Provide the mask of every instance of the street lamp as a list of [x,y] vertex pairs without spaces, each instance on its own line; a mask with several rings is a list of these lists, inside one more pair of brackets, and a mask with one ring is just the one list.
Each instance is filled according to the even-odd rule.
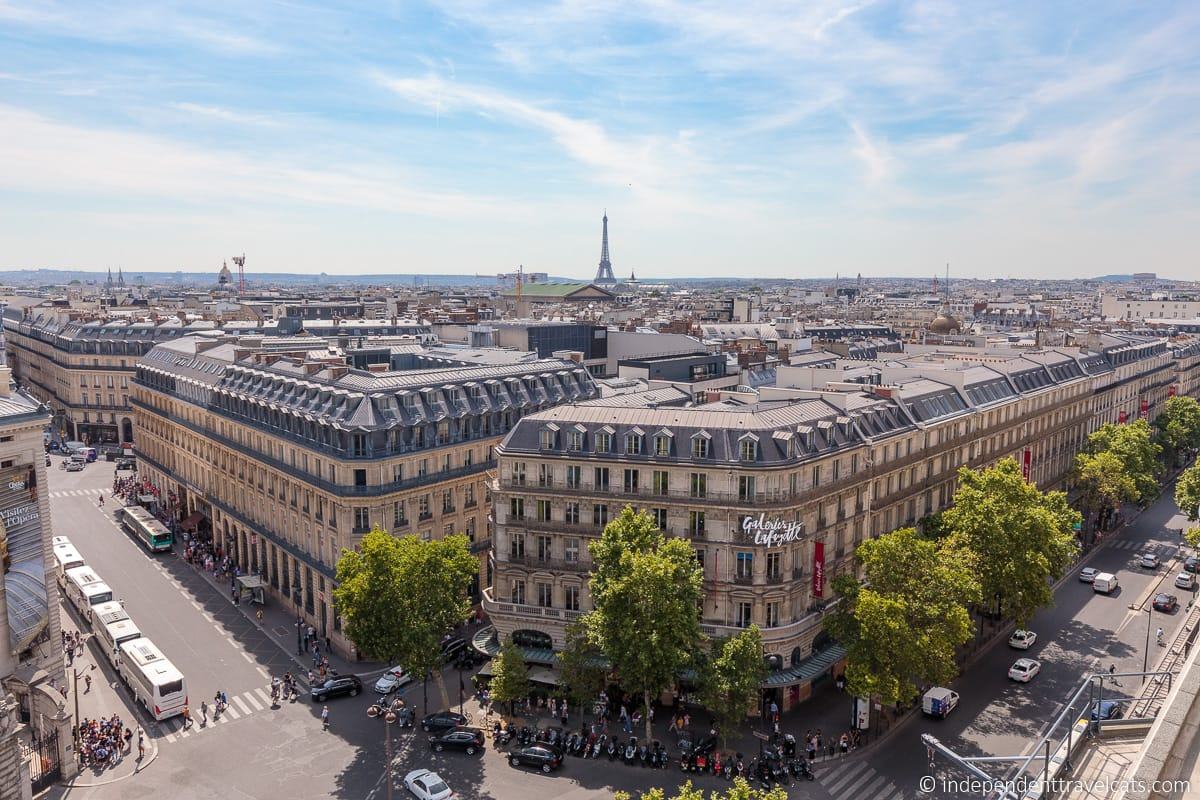
[[79,712],[79,702],[78,681],[81,675],[86,675],[86,673],[96,668],[96,664],[92,664],[86,669],[82,671],[72,668],[73,685],[72,690],[74,697],[74,714],[75,718],[74,733],[74,743],[78,748],[79,724],[80,719]]
[[1143,673],[1148,672],[1148,658],[1150,643],[1150,631],[1152,626],[1153,610],[1153,600],[1148,608],[1148,619],[1146,633],[1146,642],[1144,652],[1143,669]]
[[[386,796],[387,800],[392,800],[393,767],[392,766],[392,753],[390,729],[390,725],[397,720],[397,716],[394,711],[390,708],[382,715],[385,722],[385,745],[387,764],[387,787]],[[368,717],[374,717],[379,716],[375,706],[371,706],[368,710]]]

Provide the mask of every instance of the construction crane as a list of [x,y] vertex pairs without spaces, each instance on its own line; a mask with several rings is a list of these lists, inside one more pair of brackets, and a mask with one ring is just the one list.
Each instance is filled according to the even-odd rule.
[[[496,275],[497,282],[503,282],[513,281],[515,292],[515,298],[517,302],[521,301],[524,279],[523,265],[519,265],[518,270],[514,272],[506,273],[500,273]],[[477,274],[476,277],[485,277]]]
[[238,292],[239,296],[244,296],[245,292],[245,277],[244,270],[245,257],[244,253],[240,256],[231,257],[238,269]]

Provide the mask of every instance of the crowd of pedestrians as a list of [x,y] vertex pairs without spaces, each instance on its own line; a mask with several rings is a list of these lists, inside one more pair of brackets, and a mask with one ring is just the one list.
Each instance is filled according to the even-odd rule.
[[63,651],[67,661],[67,666],[72,666],[75,658],[83,655],[84,640],[80,632],[63,630],[61,633]]
[[[78,747],[78,755],[81,766],[100,770],[117,765],[125,753],[130,750],[133,734],[131,729],[123,725],[120,717],[115,714],[108,718],[93,719],[83,718],[75,731]],[[139,728],[139,759],[144,751],[142,735]]]

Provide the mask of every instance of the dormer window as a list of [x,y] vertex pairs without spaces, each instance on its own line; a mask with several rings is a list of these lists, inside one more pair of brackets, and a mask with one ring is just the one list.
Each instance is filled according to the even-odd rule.
[[706,459],[710,457],[710,438],[705,432],[692,437],[692,457],[695,459]]
[[670,455],[671,449],[671,437],[663,434],[659,434],[654,437],[654,455],[660,457],[665,457]]
[[594,438],[595,452],[611,452],[612,438],[610,433],[601,431],[596,433]]
[[640,455],[642,451],[642,443],[643,437],[638,434],[631,433],[626,435],[625,440],[625,453],[628,455]]
[[539,433],[539,449],[546,450],[554,449],[556,442],[556,436],[555,431],[548,429],[542,429]]
[[578,452],[583,450],[584,444],[584,433],[575,429],[574,431],[571,431],[570,440],[570,450]]
[[759,448],[759,443],[756,438],[748,436],[741,439],[739,443],[739,460],[753,462],[758,460]]

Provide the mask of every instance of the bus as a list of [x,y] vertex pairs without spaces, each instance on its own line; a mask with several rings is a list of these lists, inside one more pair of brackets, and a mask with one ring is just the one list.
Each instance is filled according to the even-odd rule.
[[82,566],[68,570],[65,574],[65,593],[79,613],[91,621],[93,607],[101,603],[110,602],[113,598],[112,591],[90,567]]
[[64,545],[57,545],[52,549],[56,562],[56,578],[60,586],[64,588],[65,574],[69,570],[85,566],[84,558],[68,543]]
[[141,638],[142,634],[119,603],[110,601],[93,607],[93,628],[97,644],[103,649],[106,656],[115,668],[118,660],[119,646],[127,641]]
[[165,526],[146,509],[139,506],[127,506],[122,509],[122,524],[125,530],[137,538],[143,545],[152,552],[160,552],[171,551],[173,538],[169,529]]
[[183,708],[188,702],[184,678],[182,674],[147,637],[141,637],[119,644],[117,671],[121,679],[130,689],[134,696],[156,720],[160,721],[182,713]]

